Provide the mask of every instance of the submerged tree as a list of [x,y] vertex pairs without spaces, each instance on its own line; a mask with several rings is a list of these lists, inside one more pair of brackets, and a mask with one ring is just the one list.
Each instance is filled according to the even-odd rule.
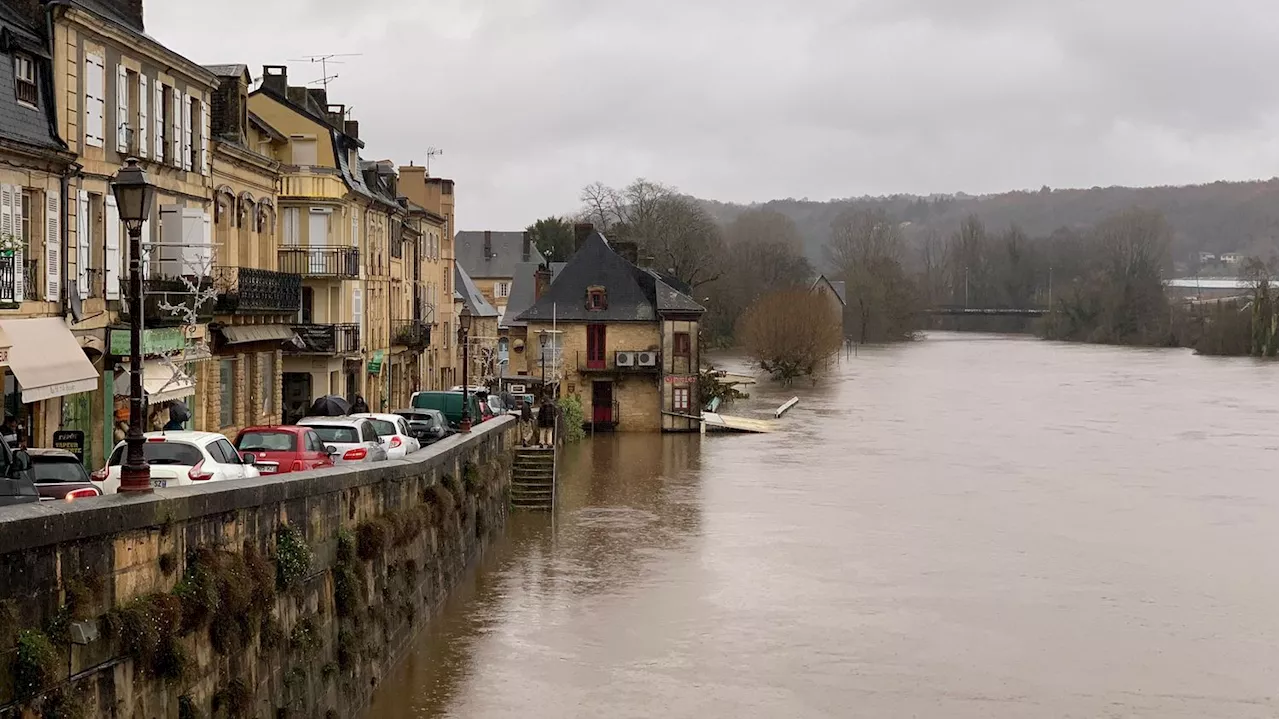
[[826,369],[831,359],[840,349],[842,342],[841,320],[839,310],[827,295],[805,289],[791,289],[774,292],[759,298],[740,318],[736,335],[742,347],[773,379],[788,384],[800,377],[814,377]]
[[918,295],[915,283],[907,274],[902,261],[904,245],[898,223],[881,210],[857,210],[843,213],[832,223],[831,236],[826,248],[827,258],[837,279],[845,282],[847,309],[850,334],[860,342],[908,340],[914,335]]

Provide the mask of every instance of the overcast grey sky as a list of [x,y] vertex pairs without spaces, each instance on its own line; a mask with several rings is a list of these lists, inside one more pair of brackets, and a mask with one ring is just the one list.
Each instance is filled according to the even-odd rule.
[[262,64],[288,64],[291,85],[320,79],[320,67],[297,59],[323,53],[364,53],[331,68],[330,100],[354,107],[369,158],[422,163],[428,145],[444,148],[431,171],[457,180],[460,229],[519,229],[538,217],[576,210],[581,187],[596,180],[619,185],[641,175],[701,197],[742,202],[788,197],[817,199],[900,192],[994,192],[1020,188],[1174,184],[1276,176],[1278,163],[1277,3],[1273,0],[717,0],[217,0],[217,12],[194,0],[145,0],[148,34],[200,63],[244,62],[259,76]]

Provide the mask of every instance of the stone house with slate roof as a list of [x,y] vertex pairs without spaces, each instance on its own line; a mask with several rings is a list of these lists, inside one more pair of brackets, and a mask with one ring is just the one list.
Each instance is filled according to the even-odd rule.
[[527,338],[553,336],[560,346],[558,394],[578,397],[583,405],[586,422],[597,430],[638,431],[697,431],[698,423],[697,379],[700,357],[698,325],[705,310],[676,279],[635,264],[635,245],[620,242],[615,248],[589,224],[575,225],[575,252],[555,278],[516,319],[526,324]]
[[457,263],[461,266],[490,303],[498,310],[500,316],[505,316],[515,277],[516,264],[542,261],[542,254],[527,231],[485,231],[463,231],[457,233]]
[[[472,320],[468,335],[468,349],[469,363],[467,381],[473,385],[485,384],[498,376],[501,370],[498,360],[498,332],[499,312],[487,299],[460,264],[454,264],[457,312],[464,307],[470,311]],[[456,350],[461,368],[462,349],[460,345]]]

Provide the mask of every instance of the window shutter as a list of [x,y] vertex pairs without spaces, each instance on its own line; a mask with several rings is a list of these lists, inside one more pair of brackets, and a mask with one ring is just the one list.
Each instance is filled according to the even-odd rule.
[[[21,191],[14,186],[6,184],[0,186],[0,239],[17,242],[17,229],[20,225],[14,210],[16,204],[19,208],[21,203],[14,203],[15,191]],[[14,283],[9,287],[0,286],[0,302],[21,301],[21,296],[18,277],[22,274],[22,267],[16,261],[13,267],[14,275]]]
[[77,208],[77,253],[76,258],[78,290],[82,299],[89,297],[90,284],[89,265],[90,248],[89,197],[87,191],[79,189]]
[[193,133],[191,103],[189,94],[183,92],[181,109],[182,113],[182,151],[181,166],[183,170],[189,171],[193,170],[191,158],[193,143]]
[[148,132],[148,81],[145,75],[139,74],[138,78],[139,86],[139,98],[137,137],[136,147],[140,158],[145,158],[149,155]]
[[352,287],[351,294],[351,311],[353,323],[359,327],[360,331],[361,343],[364,343],[363,334],[363,301],[361,289],[358,285]]
[[127,155],[129,151],[128,144],[129,115],[128,98],[128,73],[124,65],[117,65],[116,100],[116,141],[117,149],[120,154]]
[[359,248],[359,211],[357,207],[352,207],[351,222],[351,232],[350,243],[353,248]]
[[97,98],[100,91],[96,64],[94,55],[86,54],[84,64],[82,108],[83,134],[85,145],[89,146],[100,147],[101,120]]
[[141,241],[142,247],[140,259],[143,279],[150,279],[151,273],[151,254],[154,250],[154,244],[155,240],[152,234],[151,225],[149,219],[145,219],[142,224],[141,233]]
[[59,301],[61,294],[61,233],[60,229],[61,211],[60,193],[55,190],[46,191],[45,202],[45,262],[46,282],[45,295],[46,301],[53,302]]
[[165,122],[163,107],[164,87],[157,79],[154,86],[154,104],[152,109],[154,120],[154,146],[153,161],[162,164],[165,152],[163,127]]
[[171,92],[172,111],[171,148],[173,165],[178,168],[183,167],[182,154],[182,143],[183,129],[182,120],[183,116],[181,104],[182,94],[178,89],[172,87]]
[[182,274],[181,268],[183,257],[183,208],[179,205],[162,205],[159,210],[160,222],[159,241],[152,251],[161,277],[167,277]]
[[121,255],[120,236],[121,223],[115,198],[109,194],[105,196],[105,297],[109,300],[120,300]]
[[207,176],[210,174],[209,152],[210,146],[210,118],[208,105],[202,101],[200,105],[201,123],[201,152],[200,156],[201,170],[201,174]]
[[202,229],[202,234],[201,238],[202,248],[202,262],[201,266],[204,270],[204,276],[210,276],[213,274],[212,270],[215,260],[212,233],[211,216],[206,212],[201,211]]
[[299,215],[300,213],[298,208],[284,208],[283,215],[283,244],[287,246],[297,246],[299,243]]

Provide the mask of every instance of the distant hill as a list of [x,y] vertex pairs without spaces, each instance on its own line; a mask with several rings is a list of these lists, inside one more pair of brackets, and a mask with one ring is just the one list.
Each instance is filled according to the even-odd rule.
[[1266,181],[1222,182],[1200,185],[1139,188],[1116,187],[1081,189],[1045,189],[979,196],[956,195],[863,197],[823,202],[790,199],[769,201],[748,206],[704,200],[704,205],[720,222],[729,222],[747,207],[761,207],[782,212],[796,223],[805,241],[806,254],[822,267],[831,222],[846,208],[881,208],[907,225],[907,237],[916,237],[933,228],[946,238],[972,213],[991,231],[1000,231],[1015,223],[1031,237],[1045,236],[1060,227],[1085,228],[1111,214],[1135,206],[1160,211],[1174,230],[1174,256],[1180,260],[1199,252],[1238,252],[1266,257],[1276,254],[1279,194],[1277,177]]

